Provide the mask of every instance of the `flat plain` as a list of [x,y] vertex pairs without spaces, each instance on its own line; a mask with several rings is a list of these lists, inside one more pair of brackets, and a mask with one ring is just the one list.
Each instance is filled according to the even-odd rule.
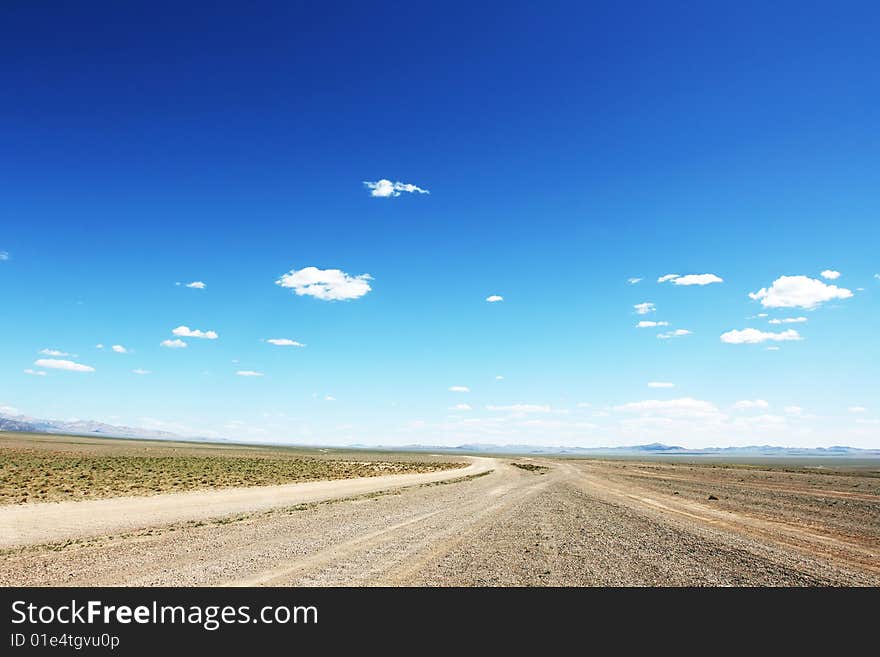
[[[0,550],[0,583],[7,585],[216,585],[643,586],[880,586],[880,463],[837,460],[762,461],[743,464],[714,459],[632,461],[564,458],[485,457],[369,452],[287,451],[289,456],[366,463],[411,463],[420,471],[343,480],[166,493],[61,504],[123,504],[136,519],[123,528],[12,545]],[[181,521],[136,521],[138,504],[184,502],[192,495],[206,495],[217,503],[200,506],[200,516]],[[0,528],[6,513],[26,511],[38,524],[41,511],[59,507],[59,503],[29,503],[0,506]],[[222,446],[231,456],[265,457],[276,449]],[[223,495],[237,495],[234,512],[223,504]],[[210,449],[206,446],[164,445],[181,451]],[[252,491],[272,491],[257,505]],[[141,450],[143,444],[132,442],[124,447]]]

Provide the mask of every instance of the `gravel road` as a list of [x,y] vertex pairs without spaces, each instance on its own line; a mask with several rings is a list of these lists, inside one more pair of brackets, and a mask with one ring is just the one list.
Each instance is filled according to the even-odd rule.
[[[230,519],[157,526],[126,534],[80,540],[64,545],[5,549],[0,558],[0,583],[7,585],[355,585],[623,586],[684,585],[880,585],[880,496],[875,479],[853,477],[862,485],[856,505],[825,504],[830,492],[844,494],[843,483],[820,475],[800,480],[778,473],[757,481],[750,470],[643,466],[593,461],[533,460],[550,468],[542,473],[513,467],[508,458],[482,464],[492,472],[462,480],[429,482],[347,500],[312,503],[292,509],[263,510]],[[767,507],[768,497],[778,501],[778,507]]]

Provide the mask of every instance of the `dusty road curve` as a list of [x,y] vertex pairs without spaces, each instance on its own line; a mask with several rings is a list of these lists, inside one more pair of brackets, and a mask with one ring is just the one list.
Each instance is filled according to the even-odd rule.
[[52,542],[126,532],[144,528],[188,521],[197,521],[269,510],[274,508],[363,495],[393,489],[469,476],[486,472],[493,467],[493,459],[472,457],[472,463],[456,469],[422,473],[390,475],[278,485],[205,490],[146,496],[119,497],[85,501],[54,502],[33,504],[0,506],[0,549],[16,546]]
[[714,508],[702,495],[687,495],[659,488],[656,480],[626,479],[621,466],[574,461],[537,461],[550,467],[543,474],[514,468],[508,459],[497,460],[490,474],[462,481],[414,486],[384,495],[310,505],[297,510],[263,512],[232,521],[181,525],[73,544],[58,550],[31,548],[5,551],[0,558],[0,584],[18,585],[646,585],[879,585],[878,542],[872,537],[848,536],[834,526],[802,525],[782,517],[771,523],[748,505],[736,512],[732,496],[727,509]]

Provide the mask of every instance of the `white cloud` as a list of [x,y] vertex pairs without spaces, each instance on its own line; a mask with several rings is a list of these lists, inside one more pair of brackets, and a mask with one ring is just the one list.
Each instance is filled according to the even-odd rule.
[[470,392],[470,391],[469,387],[465,386],[456,385],[449,387],[448,391],[455,392]]
[[473,408],[468,404],[464,403],[460,403],[450,407],[449,408],[450,411],[469,411]]
[[781,324],[800,323],[808,322],[808,318],[801,316],[801,317],[774,319],[769,320],[767,323],[777,325]]
[[632,277],[627,279],[627,283],[631,285],[635,285],[643,280],[643,278],[639,277]]
[[785,406],[783,410],[786,414],[793,415],[799,415],[803,413],[803,408],[799,406],[795,405]]
[[770,332],[765,332],[752,328],[748,328],[741,330],[733,330],[723,333],[720,337],[720,341],[730,344],[755,344],[770,341],[796,341],[802,339],[798,332],[792,328],[778,333]]
[[633,306],[637,314],[643,315],[652,312],[656,310],[655,304],[651,302],[644,302],[642,303],[636,304]]
[[848,411],[852,413],[863,413],[867,412],[867,408],[866,408],[862,406],[852,406],[848,408]]
[[779,351],[781,347],[773,345],[771,346],[766,347],[766,350],[773,351]]
[[677,278],[681,275],[677,274],[665,274],[667,275],[660,276],[657,280],[658,283],[663,283]]
[[670,388],[675,387],[675,383],[667,382],[651,381],[646,385],[650,388]]
[[24,373],[29,375],[36,376],[46,376],[46,372],[44,371],[27,368],[27,369],[24,370]]
[[9,256],[8,252],[4,251],[0,251],[0,261],[7,261],[9,260]]
[[796,276],[781,276],[775,280],[769,288],[762,288],[757,292],[748,294],[752,300],[760,300],[762,306],[769,308],[777,308],[798,307],[810,309],[830,300],[837,299],[845,299],[854,296],[850,290],[825,283],[802,275]]
[[676,277],[671,279],[674,284],[686,286],[697,285],[702,286],[714,283],[719,283],[724,282],[722,278],[714,274],[692,274]]
[[299,296],[311,296],[324,300],[346,300],[359,298],[367,294],[372,289],[368,282],[373,278],[368,274],[352,276],[338,269],[321,270],[315,267],[308,267],[298,270],[293,270],[277,279],[276,284],[285,288],[291,288]]
[[769,408],[769,403],[762,399],[756,399],[754,400],[742,400],[738,401],[734,404],[734,408],[739,409],[751,409],[756,408],[761,409],[765,409]]
[[637,322],[636,328],[648,328],[668,326],[670,322],[662,321],[656,321],[645,320]]
[[820,275],[825,279],[834,280],[838,279],[841,275],[840,271],[832,270],[823,270]]
[[717,407],[711,402],[688,397],[671,400],[647,400],[636,402],[632,402],[614,407],[613,410],[623,412],[632,412],[644,414],[653,414],[672,417],[713,417],[719,415]]
[[146,375],[151,374],[151,371],[139,368],[135,369],[134,368],[131,372],[137,375]]
[[161,342],[160,345],[161,346],[174,349],[183,348],[187,348],[187,343],[179,339],[166,339]]
[[875,273],[874,276],[874,278],[880,280],[880,273]]
[[95,345],[95,348],[100,350],[104,349],[104,345],[100,343]]
[[294,340],[286,338],[273,338],[265,340],[269,343],[278,346],[306,347],[304,344]]
[[397,182],[392,183],[389,179],[381,179],[375,182],[364,181],[364,185],[371,190],[371,196],[376,197],[397,197],[401,195],[401,192],[427,194],[431,193],[429,191],[412,184]]
[[212,330],[204,331],[196,329],[190,329],[188,326],[182,325],[172,329],[172,334],[176,336],[213,340],[219,337],[217,333]]
[[336,398],[330,395],[326,395],[324,398],[325,401],[336,401]]
[[248,370],[240,370],[236,372],[236,376],[249,377],[262,377],[264,374],[256,371]]
[[128,351],[124,346],[120,345],[116,344],[118,345],[114,345],[110,348],[115,352],[124,354],[129,352]]
[[494,303],[503,301],[503,297],[499,295],[492,295],[488,297],[487,296],[486,301],[490,303]]
[[496,377],[495,375],[495,380],[504,380],[505,377],[501,375],[497,375]]
[[59,350],[51,349],[46,348],[39,351],[39,353],[45,355],[59,357],[68,356],[71,354]]
[[677,329],[675,330],[657,334],[657,338],[662,339],[668,339],[690,335],[692,334],[692,331],[685,329]]
[[56,369],[80,372],[94,372],[96,368],[68,360],[52,359],[37,359],[34,364],[35,366],[50,369]]
[[201,281],[194,281],[186,284],[185,283],[185,287],[193,289],[206,289],[206,284]]
[[549,405],[527,404],[513,404],[511,405],[487,405],[486,409],[493,412],[531,413],[550,413],[552,410]]

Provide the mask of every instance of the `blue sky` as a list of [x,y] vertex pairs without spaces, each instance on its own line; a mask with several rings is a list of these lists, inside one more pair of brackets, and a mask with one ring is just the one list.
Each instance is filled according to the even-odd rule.
[[[880,447],[880,256],[880,182],[877,60],[880,11],[873,3],[642,3],[553,3],[540,9],[502,4],[413,3],[355,7],[348,4],[216,3],[199,12],[170,3],[93,3],[85,7],[6,2],[0,10],[0,296],[0,404],[7,412],[60,419],[81,418],[170,430],[181,434],[316,444],[457,444],[467,442],[594,446],[662,442],[691,446],[755,444]],[[179,327],[218,334],[215,339],[172,334]],[[306,346],[276,346],[269,339],[293,340]]]

